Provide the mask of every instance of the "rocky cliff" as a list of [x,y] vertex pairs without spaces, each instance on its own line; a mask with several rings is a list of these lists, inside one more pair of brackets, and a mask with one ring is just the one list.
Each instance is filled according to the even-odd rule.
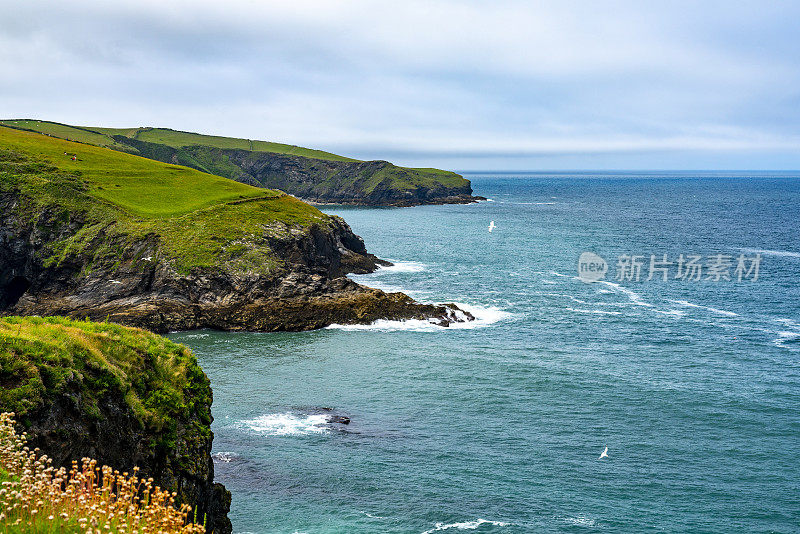
[[378,206],[409,206],[427,204],[459,204],[475,202],[484,198],[473,196],[470,182],[457,174],[433,169],[416,169],[400,167],[386,161],[346,161],[322,159],[270,152],[220,148],[198,145],[174,147],[134,139],[117,134],[114,139],[121,146],[132,147],[139,155],[165,162],[185,165],[233,179],[250,185],[283,190],[312,203],[321,203]]
[[215,136],[151,127],[117,129],[113,128],[72,126],[48,121],[23,119],[0,121],[0,125],[122,151],[167,163],[182,165],[254,186],[279,189],[311,202],[379,206],[410,206],[424,204],[469,203],[484,199],[473,195],[470,181],[453,172],[430,168],[401,167],[385,161],[361,161],[318,150],[272,142]]
[[138,466],[144,478],[153,477],[156,485],[178,494],[178,502],[192,505],[197,512],[197,522],[205,521],[208,532],[226,534],[232,532],[228,516],[231,494],[220,484],[214,482],[214,467],[211,454],[213,435],[210,429],[212,394],[209,382],[189,350],[155,334],[122,326],[56,318],[33,318],[7,317],[0,320],[0,412],[13,411],[30,437],[29,446],[39,448],[60,466],[66,466],[85,457],[91,457],[122,472]]
[[[235,330],[306,330],[337,323],[368,323],[380,318],[427,319],[446,326],[454,320],[467,320],[471,317],[453,307],[420,304],[400,293],[389,294],[359,285],[344,277],[345,273],[373,271],[381,261],[367,253],[363,242],[341,218],[326,215],[290,196],[274,191],[266,192],[178,167],[168,166],[109,150],[93,148],[98,154],[86,154],[87,148],[81,148],[83,171],[72,172],[14,149],[0,152],[0,313],[19,315],[61,315],[111,321],[161,332],[200,328]],[[210,195],[221,187],[236,185],[234,200],[200,204],[201,208],[176,207],[185,197],[166,198],[181,184],[195,188],[198,180],[214,178],[203,191]],[[120,157],[118,165],[130,174],[130,164],[145,165],[134,183],[116,177],[108,178],[106,167]],[[174,187],[167,182],[161,195],[145,191],[166,180],[174,180]],[[64,141],[36,139],[39,149],[55,142],[57,155]],[[92,166],[96,155],[98,171]],[[178,175],[188,173],[184,182]]]

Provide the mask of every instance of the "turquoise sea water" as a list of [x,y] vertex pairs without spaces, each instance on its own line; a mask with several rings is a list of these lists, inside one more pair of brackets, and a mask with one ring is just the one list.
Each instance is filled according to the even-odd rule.
[[[476,192],[493,200],[474,205],[389,209],[335,208],[365,240],[369,251],[397,262],[397,267],[354,278],[368,285],[405,291],[421,301],[461,303],[479,317],[467,328],[442,329],[421,323],[384,323],[365,328],[333,328],[307,333],[260,334],[189,332],[170,336],[194,349],[214,387],[216,477],[233,492],[234,532],[276,533],[769,532],[800,532],[800,175],[747,173],[565,174],[470,175]],[[681,281],[646,280],[650,255],[725,255],[737,256],[762,254],[758,281]],[[605,283],[585,284],[576,278],[578,256],[586,250],[601,255],[611,264]],[[619,254],[646,256],[641,281],[614,281]],[[349,426],[325,424],[326,408],[352,419]],[[597,459],[606,446],[609,458]]]

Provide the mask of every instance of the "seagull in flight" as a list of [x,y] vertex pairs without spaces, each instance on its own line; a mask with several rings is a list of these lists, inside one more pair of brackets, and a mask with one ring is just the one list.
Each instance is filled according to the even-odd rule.
[[122,284],[122,282],[112,279],[110,279],[109,282],[113,284]]
[[152,260],[152,256],[148,256],[148,257],[141,258],[145,261],[150,262]]
[[598,459],[608,458],[608,447],[605,447],[604,451],[603,451]]
[[491,233],[496,226],[494,221],[492,220],[489,225],[488,227],[488,231]]

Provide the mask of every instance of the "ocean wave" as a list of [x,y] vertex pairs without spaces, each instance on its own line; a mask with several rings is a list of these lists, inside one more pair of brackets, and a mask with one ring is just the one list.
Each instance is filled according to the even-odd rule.
[[367,330],[376,331],[411,331],[420,332],[472,329],[486,327],[511,317],[511,313],[496,307],[486,307],[459,303],[455,303],[459,308],[472,314],[476,320],[461,322],[451,323],[449,327],[442,327],[430,321],[414,319],[404,320],[387,320],[381,319],[369,324],[352,324],[348,325],[336,324],[329,325],[325,328],[349,331]]
[[579,515],[575,517],[566,517],[562,519],[566,523],[577,526],[581,526],[592,527],[596,525],[596,521],[594,519],[587,517],[583,515]]
[[474,521],[451,523],[447,524],[443,523],[436,523],[435,527],[422,533],[423,534],[431,534],[435,532],[451,529],[466,530],[474,530],[485,524],[496,526],[508,526],[512,524],[510,523],[498,521],[493,521],[480,518]]
[[207,333],[193,333],[191,334],[185,334],[184,338],[189,339],[191,339],[204,338],[209,336],[211,334]]
[[796,258],[800,258],[800,252],[787,251],[781,250],[758,249],[752,248],[742,248],[741,251],[752,254],[758,254],[772,256],[787,257]]
[[306,415],[283,412],[263,415],[249,420],[241,421],[243,426],[254,432],[267,435],[281,436],[319,434],[329,432],[329,427],[328,416],[324,414],[308,414]]
[[222,451],[220,452],[216,452],[211,455],[213,460],[217,462],[224,463],[229,463],[233,461],[239,457],[238,453],[232,452]]
[[687,307],[702,309],[715,313],[731,317],[735,317],[739,315],[737,313],[708,306],[698,304],[683,300],[669,300],[671,302]]
[[566,309],[570,311],[582,313],[598,314],[609,315],[621,315],[621,312],[611,311],[592,309],[586,309],[567,307]]
[[773,342],[777,347],[784,348],[791,348],[787,347],[787,343],[794,345],[800,342],[800,332],[785,331],[776,332],[778,336]]
[[600,280],[597,283],[605,284],[609,287],[613,288],[614,291],[622,293],[626,295],[632,303],[638,306],[650,307],[654,307],[654,305],[643,300],[643,298],[637,293],[619,284],[612,282]]
[[423,263],[414,261],[401,261],[389,260],[394,264],[390,266],[379,266],[378,270],[371,274],[375,275],[387,273],[413,273],[425,271],[427,269],[427,265]]

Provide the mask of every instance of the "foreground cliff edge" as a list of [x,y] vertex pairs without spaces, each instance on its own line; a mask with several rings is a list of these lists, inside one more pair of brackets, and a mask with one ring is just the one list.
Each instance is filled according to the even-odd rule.
[[152,477],[155,485],[177,494],[177,505],[188,504],[197,510],[198,522],[205,522],[207,532],[226,534],[232,531],[228,517],[231,495],[223,486],[214,482],[214,467],[211,454],[213,435],[210,429],[212,394],[208,379],[188,348],[146,331],[112,324],[54,318],[5,317],[0,320],[0,412],[13,412],[29,437],[29,447],[36,447],[53,459],[55,465],[69,467],[70,463],[89,456],[120,471],[132,472],[138,466],[140,478]]
[[54,122],[28,119],[0,120],[0,125],[44,134],[64,139],[117,150],[168,163],[182,165],[258,187],[277,188],[313,203],[342,204],[377,206],[410,206],[424,204],[464,204],[486,199],[472,195],[470,181],[453,172],[430,168],[415,168],[401,167],[386,161],[362,161],[318,150],[271,142],[206,135],[163,128],[112,128],[73,126]]
[[177,165],[166,164],[104,148],[70,142],[37,133],[0,127],[0,315],[59,315],[110,321],[160,332],[202,328],[261,331],[315,329],[335,323],[370,323],[378,319],[424,319],[446,326],[453,321],[472,319],[456,307],[420,304],[401,293],[387,293],[358,285],[343,275],[373,271],[381,261],[366,252],[363,242],[340,217],[331,216],[281,191],[258,188]]

